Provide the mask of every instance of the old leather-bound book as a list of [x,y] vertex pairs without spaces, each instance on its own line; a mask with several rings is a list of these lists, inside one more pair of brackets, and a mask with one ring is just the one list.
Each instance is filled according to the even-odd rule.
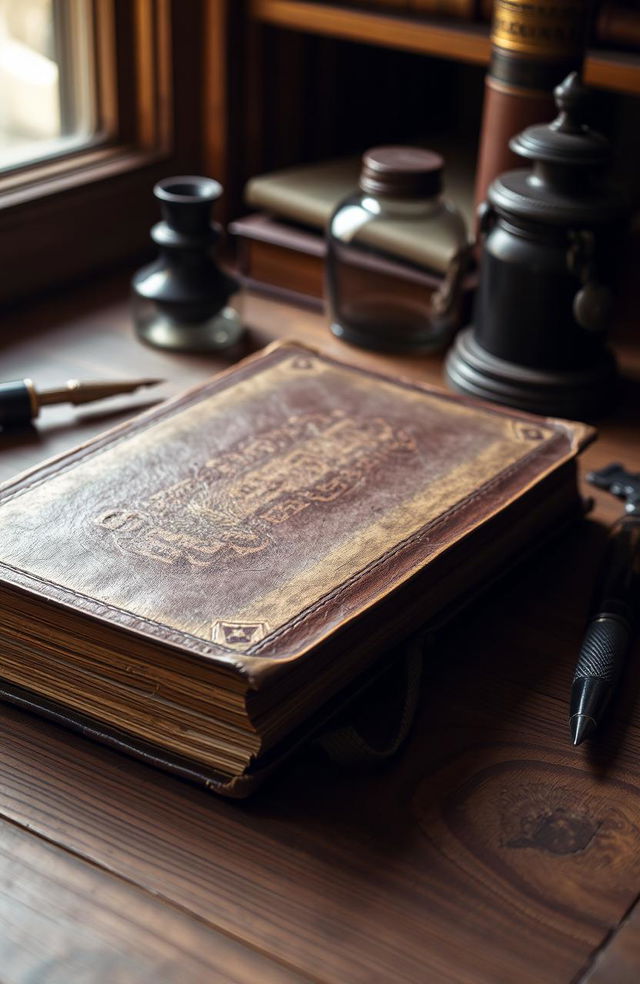
[[579,512],[575,456],[593,434],[589,427],[508,412],[345,365],[294,343],[285,343],[250,358],[202,386],[4,485],[0,493],[0,695],[163,767],[232,795],[241,795],[327,715],[343,694],[374,671],[389,646],[463,602],[535,541]]

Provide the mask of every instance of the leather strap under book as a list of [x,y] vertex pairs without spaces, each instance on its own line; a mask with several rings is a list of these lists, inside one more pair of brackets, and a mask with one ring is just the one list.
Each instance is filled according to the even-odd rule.
[[409,734],[417,710],[427,634],[419,633],[402,646],[403,655],[391,660],[390,665],[379,679],[365,689],[362,695],[354,700],[340,718],[316,739],[316,744],[334,761],[344,767],[358,767],[380,763],[388,760],[399,751]]

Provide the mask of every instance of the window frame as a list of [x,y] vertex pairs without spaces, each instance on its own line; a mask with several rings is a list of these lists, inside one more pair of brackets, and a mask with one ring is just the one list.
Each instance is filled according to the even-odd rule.
[[[147,246],[150,225],[157,220],[157,207],[152,194],[153,184],[162,177],[214,168],[224,183],[226,154],[226,31],[229,0],[92,0],[97,62],[96,76],[98,132],[89,145],[0,174],[0,301],[13,300],[100,270],[138,253]],[[222,60],[214,67],[206,67],[213,54]],[[217,112],[215,123],[209,125],[205,114]],[[204,92],[205,82],[216,90]]]

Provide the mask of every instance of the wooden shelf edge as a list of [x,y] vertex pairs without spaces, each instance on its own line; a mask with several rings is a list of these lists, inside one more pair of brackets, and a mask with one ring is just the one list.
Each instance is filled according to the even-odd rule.
[[640,95],[640,57],[630,54],[614,51],[602,51],[590,52],[585,67],[585,82],[590,85],[613,91],[634,95]]
[[[250,13],[255,20],[284,28],[395,48],[480,65],[487,65],[490,57],[490,39],[487,25],[468,23],[458,25],[447,22],[420,21],[386,13],[338,7],[327,3],[310,3],[303,0],[250,0]],[[588,56],[585,67],[585,79],[588,84],[613,91],[640,95],[640,57],[614,51],[595,51]]]
[[377,44],[435,56],[478,64],[488,64],[490,45],[487,28],[483,25],[466,24],[462,27],[445,23],[424,22],[380,13],[342,8],[326,4],[312,4],[295,0],[251,0],[250,10],[252,18],[272,25],[356,41]]

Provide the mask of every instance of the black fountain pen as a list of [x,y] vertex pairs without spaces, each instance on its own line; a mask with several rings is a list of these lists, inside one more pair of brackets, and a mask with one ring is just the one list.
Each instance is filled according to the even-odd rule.
[[570,713],[570,725],[573,744],[578,745],[593,733],[600,721],[621,674],[633,630],[640,586],[640,475],[629,474],[622,466],[615,464],[588,475],[588,480],[598,487],[606,489],[625,501],[625,514],[611,529],[594,596],[589,621],[575,671],[571,692]]
[[42,406],[63,403],[78,405],[120,394],[131,393],[140,388],[156,385],[164,381],[156,379],[142,379],[126,381],[90,381],[68,380],[62,387],[38,391],[30,379],[0,382],[0,427],[11,427],[24,426],[37,417]]

